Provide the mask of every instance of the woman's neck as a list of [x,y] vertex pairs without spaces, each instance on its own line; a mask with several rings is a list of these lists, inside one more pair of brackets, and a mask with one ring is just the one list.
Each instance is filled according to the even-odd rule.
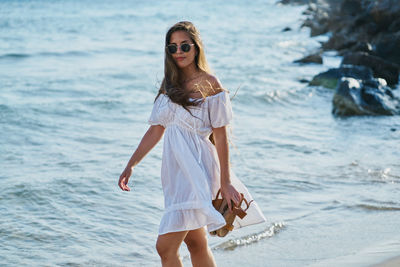
[[194,78],[199,72],[199,68],[198,70],[197,66],[193,63],[186,67],[181,69],[183,75],[182,76],[183,81],[187,81]]

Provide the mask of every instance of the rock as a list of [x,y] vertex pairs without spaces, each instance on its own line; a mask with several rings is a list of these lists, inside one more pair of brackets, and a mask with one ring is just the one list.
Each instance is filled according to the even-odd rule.
[[309,3],[311,1],[307,0],[280,0],[279,3],[284,4],[292,4],[305,5]]
[[379,1],[373,1],[369,4],[368,9],[370,15],[373,20],[378,26],[380,29],[384,31],[388,29],[390,25],[394,20],[399,18],[400,14],[400,8],[399,1],[397,0],[381,0]]
[[355,45],[350,47],[351,48],[347,48],[340,50],[339,51],[339,55],[343,56],[344,55],[350,52],[364,52],[370,54],[374,54],[373,48],[371,44],[367,42],[361,41],[362,42],[357,42]]
[[372,53],[373,51],[372,45],[368,42],[358,42],[357,44],[350,48],[351,51],[356,52],[361,52]]
[[[309,0],[308,7],[303,13],[306,17],[302,25],[310,28],[312,36],[328,33],[330,37],[327,42],[322,44],[322,50],[337,50],[343,57],[340,68],[332,69],[315,76],[309,84],[327,87],[336,89],[333,99],[333,113],[340,116],[355,115],[391,115],[400,114],[400,99],[394,96],[390,87],[394,88],[399,83],[400,65],[400,0]],[[302,63],[321,63],[317,55],[311,55],[293,62]],[[307,3],[307,1],[297,0],[281,0],[281,2],[303,4]]]
[[366,66],[372,69],[375,77],[384,78],[390,86],[396,85],[399,81],[399,67],[395,64],[394,64],[376,56],[373,56],[363,52],[358,52],[354,53],[349,53],[344,56],[341,65],[359,65]]
[[350,77],[361,80],[369,80],[373,78],[372,71],[370,68],[363,66],[358,66],[344,65],[339,68],[334,68],[327,71],[319,74],[315,76],[309,85],[314,86],[322,86],[327,88],[332,89],[336,88],[339,80],[343,77]]
[[353,17],[357,15],[361,12],[362,12],[362,6],[361,1],[355,0],[344,0],[341,4],[340,8],[341,14],[349,16],[353,16]]
[[322,44],[322,48],[325,50],[341,50],[350,48],[355,45],[357,44],[357,40],[349,39],[349,37],[343,34],[337,33],[336,33],[332,35],[328,41]]
[[313,14],[313,18],[305,21],[302,26],[306,26],[310,28],[311,30],[311,35],[312,37],[320,35],[328,32],[329,30],[329,14],[326,10],[322,9],[317,9],[317,11]]
[[388,29],[389,32],[396,32],[400,31],[400,17],[396,19],[395,19],[391,24]]
[[301,59],[293,61],[296,63],[312,63],[321,64],[323,63],[323,59],[322,58],[321,53],[315,53],[317,54],[312,54]]
[[373,79],[365,81],[358,80],[353,78],[343,77],[336,89],[333,99],[333,107],[332,114],[339,116],[366,115],[393,115],[400,114],[400,100],[394,97],[390,88],[386,86],[386,82],[382,79]]
[[309,83],[310,81],[306,78],[300,78],[297,80],[301,83]]
[[[302,26],[310,27],[311,31],[311,37],[329,32],[332,32],[331,36],[327,42],[323,44],[323,50],[337,50],[343,52],[354,46],[359,42],[368,43],[374,47],[376,39],[383,35],[388,37],[390,32],[395,33],[400,31],[400,7],[399,0],[327,0],[314,0],[309,3],[308,9],[304,12],[307,16]],[[365,49],[360,50],[356,51],[365,51]]]
[[400,65],[400,30],[398,33],[389,35],[383,37],[376,43],[376,47],[374,51],[376,55],[382,58],[398,65]]
[[305,20],[301,26],[302,27],[308,27],[311,29],[311,33],[310,34],[312,37],[324,34],[328,32],[329,31],[327,23],[319,22],[320,21],[315,21],[308,19],[309,20]]
[[289,27],[286,27],[281,31],[284,32],[290,31],[293,30]]

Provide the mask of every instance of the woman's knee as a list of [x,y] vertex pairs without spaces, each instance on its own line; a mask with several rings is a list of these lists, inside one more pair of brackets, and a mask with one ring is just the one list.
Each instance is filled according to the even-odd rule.
[[162,259],[167,259],[171,257],[175,257],[178,256],[178,249],[175,248],[171,246],[166,242],[160,241],[162,240],[157,240],[156,247],[156,249],[159,255]]
[[186,232],[180,232],[178,233],[174,233],[163,235],[158,237],[156,244],[156,249],[158,253],[162,259],[167,259],[171,257],[175,257],[179,256],[179,248],[181,243],[185,237],[186,236]]
[[201,253],[208,250],[208,244],[207,239],[205,236],[197,235],[195,236],[190,236],[186,237],[185,242],[190,253]]

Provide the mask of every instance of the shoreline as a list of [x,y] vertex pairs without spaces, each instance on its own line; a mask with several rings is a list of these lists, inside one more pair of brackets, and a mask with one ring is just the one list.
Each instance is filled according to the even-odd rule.
[[315,267],[329,267],[342,266],[365,267],[394,267],[400,266],[400,252],[399,254],[400,243],[396,240],[387,240],[362,249],[349,254],[323,260],[310,265],[310,266]]
[[381,262],[376,264],[370,265],[370,267],[396,267],[400,266],[400,255],[397,256],[393,257],[392,257]]

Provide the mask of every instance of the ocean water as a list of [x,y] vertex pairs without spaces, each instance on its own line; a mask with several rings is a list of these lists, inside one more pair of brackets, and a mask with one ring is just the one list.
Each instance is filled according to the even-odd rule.
[[[324,65],[300,66],[292,62],[317,48],[324,37],[310,38],[308,29],[300,27],[304,6],[281,6],[271,0],[241,1],[118,1],[39,0],[35,1],[0,1],[0,266],[161,266],[155,248],[158,226],[163,210],[163,201],[160,176],[162,144],[157,145],[135,170],[130,182],[132,192],[122,192],[117,185],[119,175],[148,127],[147,122],[163,72],[163,44],[165,32],[175,22],[186,19],[194,22],[201,32],[209,63],[224,86],[236,95],[232,101],[235,114],[231,152],[233,170],[248,187],[268,220],[265,224],[243,228],[223,238],[210,237],[209,241],[219,266],[367,266],[400,251],[400,122],[399,116],[370,116],[338,118],[331,115],[333,91],[324,88],[310,87],[300,81],[339,64],[340,58],[333,53],[326,53]],[[189,253],[183,244],[181,252],[185,266],[190,266]],[[281,32],[288,25],[293,31]]]

